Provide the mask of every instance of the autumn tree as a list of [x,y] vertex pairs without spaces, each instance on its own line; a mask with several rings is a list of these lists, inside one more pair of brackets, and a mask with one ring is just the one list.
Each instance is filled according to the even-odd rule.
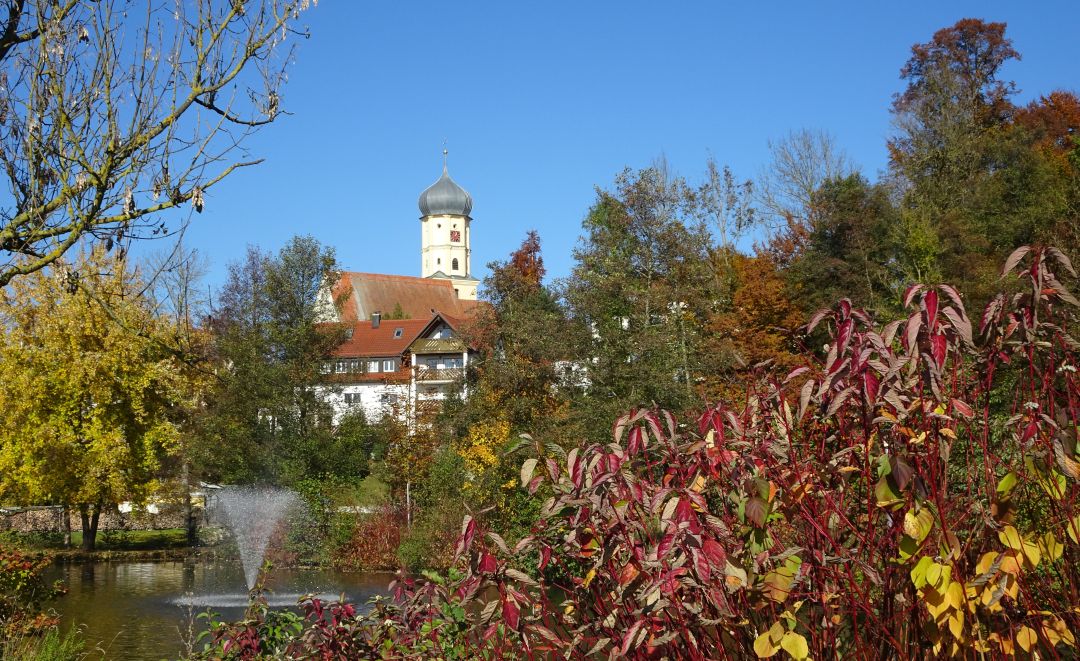
[[797,329],[804,317],[790,295],[790,286],[767,255],[748,256],[736,254],[733,258],[734,282],[731,307],[714,312],[707,320],[703,336],[705,368],[699,389],[706,402],[730,401],[744,394],[743,388],[757,366],[784,374],[802,364],[797,337]]
[[209,191],[236,169],[259,162],[237,157],[238,148],[252,131],[280,117],[282,88],[295,23],[312,0],[203,1],[164,3],[117,0],[3,0],[0,21],[0,157],[7,193],[0,205],[0,287],[16,277],[46,267],[86,237],[107,245],[169,234],[171,222],[161,212],[187,205],[201,212]]
[[166,461],[179,449],[178,412],[192,405],[193,394],[183,365],[167,343],[174,331],[153,314],[153,304],[143,293],[147,285],[124,261],[98,249],[85,254],[70,267],[40,270],[12,282],[0,301],[0,318],[6,331],[0,338],[0,477],[0,498],[8,502],[58,504],[78,510],[82,520],[84,550],[94,550],[100,513],[122,501],[144,502],[163,485]]
[[556,294],[542,281],[545,274],[539,236],[535,231],[530,231],[519,248],[510,255],[508,260],[492,262],[482,290],[482,299],[488,304],[479,306],[474,317],[463,330],[468,341],[479,349],[479,359],[474,361],[469,385],[473,395],[461,411],[463,426],[490,419],[496,414],[518,432],[539,432],[538,425],[546,427],[556,423],[552,415],[564,400],[564,388],[571,357],[567,342],[573,331]]
[[1070,158],[1073,140],[1068,131],[1076,124],[1075,96],[1056,91],[1021,109],[1011,102],[1017,85],[1002,77],[1002,67],[1021,56],[1005,33],[1005,24],[966,18],[936,33],[928,43],[916,44],[900,76],[908,85],[894,100],[893,111],[897,132],[889,143],[892,172],[900,183],[903,225],[924,238],[926,269],[906,273],[910,280],[945,280],[958,284],[976,305],[985,301],[995,287],[997,265],[1015,246],[1036,242],[1055,242],[1070,250],[1074,245],[1078,194],[1076,165]]

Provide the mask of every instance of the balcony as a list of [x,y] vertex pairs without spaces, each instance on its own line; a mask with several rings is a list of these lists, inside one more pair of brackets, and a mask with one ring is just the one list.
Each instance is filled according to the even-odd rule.
[[433,368],[420,365],[416,370],[416,380],[419,382],[449,382],[461,379],[465,376],[465,368]]

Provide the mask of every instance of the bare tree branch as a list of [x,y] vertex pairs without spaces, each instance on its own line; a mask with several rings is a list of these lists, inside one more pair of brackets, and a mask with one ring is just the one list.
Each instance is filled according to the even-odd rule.
[[280,116],[280,94],[291,52],[286,39],[301,33],[292,27],[313,0],[146,0],[142,3],[123,0],[7,0],[0,8],[0,178],[8,185],[0,187],[0,287],[19,275],[47,267],[84,238],[118,244],[133,240],[171,235],[163,212],[188,203],[201,212],[205,193],[237,168],[253,165],[259,160],[234,161],[231,155],[253,131]]

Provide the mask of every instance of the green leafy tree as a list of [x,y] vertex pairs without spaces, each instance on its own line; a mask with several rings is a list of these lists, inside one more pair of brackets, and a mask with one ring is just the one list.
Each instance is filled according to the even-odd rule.
[[576,264],[564,285],[564,295],[573,319],[587,328],[573,354],[586,366],[588,386],[582,399],[574,405],[596,423],[593,434],[606,433],[606,422],[619,410],[652,403],[680,410],[695,400],[694,387],[701,365],[699,334],[703,320],[719,299],[711,256],[711,237],[685,181],[670,177],[661,166],[636,172],[626,171],[617,177],[614,191],[600,191],[584,222],[584,237],[574,253]]
[[890,269],[906,256],[903,251],[913,251],[918,244],[910,234],[911,230],[902,224],[884,186],[871,184],[860,175],[854,174],[847,177],[824,182],[811,198],[812,218],[801,254],[793,261],[788,270],[788,277],[798,293],[797,298],[805,313],[812,313],[846,296],[857,305],[871,309],[895,307],[899,304],[897,289],[901,276]]
[[142,294],[146,284],[121,260],[98,249],[82,256],[71,268],[35,272],[5,288],[0,303],[0,318],[6,331],[0,338],[0,463],[0,498],[7,502],[60,504],[78,510],[82,519],[84,550],[94,550],[99,513],[123,501],[143,502],[161,486],[166,462],[179,448],[178,410],[192,403],[184,366],[164,340],[173,334],[167,322],[155,317],[153,304]]
[[230,266],[228,279],[220,295],[219,306],[210,321],[219,368],[217,383],[200,426],[206,452],[200,459],[201,468],[216,479],[247,482],[268,481],[287,483],[332,471],[335,461],[325,449],[332,441],[332,412],[323,394],[326,386],[320,385],[322,365],[326,355],[345,338],[339,325],[323,323],[331,317],[334,303],[325,297],[323,283],[336,281],[337,269],[333,248],[323,246],[311,237],[295,237],[274,256],[250,247],[244,261]]

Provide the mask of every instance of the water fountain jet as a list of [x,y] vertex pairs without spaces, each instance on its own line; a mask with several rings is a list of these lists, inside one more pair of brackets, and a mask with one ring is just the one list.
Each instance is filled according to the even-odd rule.
[[232,532],[236,542],[248,588],[252,590],[255,586],[270,538],[291,507],[298,503],[298,498],[295,493],[286,489],[250,486],[237,486],[224,488],[216,495],[217,507],[223,515],[224,522]]

